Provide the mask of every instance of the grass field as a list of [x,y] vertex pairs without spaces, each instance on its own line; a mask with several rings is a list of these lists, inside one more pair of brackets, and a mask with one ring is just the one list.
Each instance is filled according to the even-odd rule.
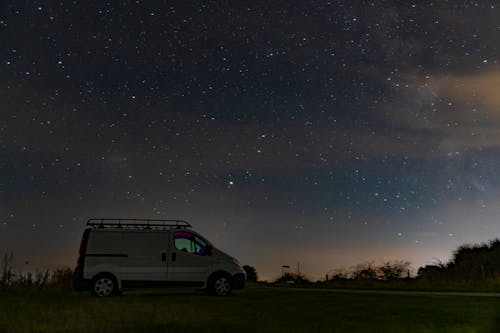
[[201,292],[189,290],[152,290],[130,291],[119,297],[104,299],[95,298],[86,293],[67,292],[51,290],[42,291],[32,290],[0,290],[0,332],[204,332],[419,332],[500,332],[500,298],[459,296],[400,295],[341,293],[325,291],[251,287],[235,293],[230,297],[210,297]]

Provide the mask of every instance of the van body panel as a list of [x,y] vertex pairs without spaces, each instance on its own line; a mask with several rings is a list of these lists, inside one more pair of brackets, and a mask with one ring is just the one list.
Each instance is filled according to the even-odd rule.
[[169,263],[168,274],[168,281],[179,281],[202,282],[206,280],[211,267],[212,258],[184,252],[180,251],[174,252],[172,254],[176,253],[176,260]]
[[124,280],[162,281],[167,281],[167,260],[169,231],[141,231],[132,231],[122,232],[121,238],[122,246],[122,252],[128,256],[125,259],[120,261],[120,278]]

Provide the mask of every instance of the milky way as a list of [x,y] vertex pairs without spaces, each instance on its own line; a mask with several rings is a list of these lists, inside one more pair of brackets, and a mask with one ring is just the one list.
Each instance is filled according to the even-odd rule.
[[414,267],[438,260],[446,261],[457,244],[486,241],[500,235],[500,178],[497,172],[500,166],[500,74],[497,48],[500,43],[500,8],[495,1],[450,1],[430,2],[380,1],[185,1],[104,3],[100,1],[36,2],[2,1],[0,9],[0,252],[14,251],[19,269],[50,265],[74,265],[81,234],[89,217],[185,218],[217,246],[254,267],[265,279],[278,275],[282,264],[297,266],[312,277],[361,262],[397,259],[410,260]]

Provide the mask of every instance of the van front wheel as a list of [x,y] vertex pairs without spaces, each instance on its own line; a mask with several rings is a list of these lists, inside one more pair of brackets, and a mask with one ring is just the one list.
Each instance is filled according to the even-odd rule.
[[228,274],[220,273],[213,276],[212,276],[207,287],[207,290],[210,295],[225,296],[230,295],[232,288],[230,277]]
[[91,285],[93,294],[99,297],[107,297],[116,294],[117,288],[117,284],[116,280],[112,275],[108,274],[101,274],[94,278]]

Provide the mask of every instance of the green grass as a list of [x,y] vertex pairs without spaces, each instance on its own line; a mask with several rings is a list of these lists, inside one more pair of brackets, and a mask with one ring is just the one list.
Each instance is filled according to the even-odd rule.
[[252,287],[235,293],[230,297],[210,297],[201,292],[189,290],[146,290],[126,292],[123,296],[105,299],[94,298],[87,293],[66,292],[53,290],[40,291],[34,290],[0,290],[0,332],[204,332],[411,332],[500,332],[500,298],[456,296],[390,295],[384,294],[347,294],[321,290],[306,290]]

